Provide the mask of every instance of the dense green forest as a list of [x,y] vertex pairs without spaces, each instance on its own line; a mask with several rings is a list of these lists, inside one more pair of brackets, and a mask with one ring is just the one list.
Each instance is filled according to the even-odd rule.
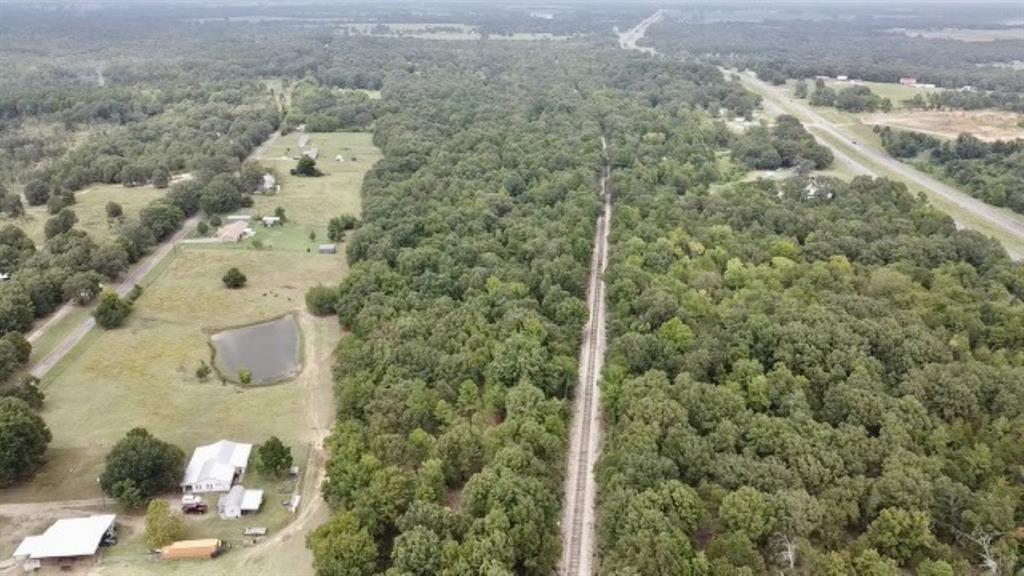
[[898,158],[912,160],[916,165],[953,183],[960,189],[990,204],[1006,207],[1024,214],[1024,139],[1005,141],[985,142],[969,134],[963,134],[949,142],[926,134],[883,127],[875,127],[883,146],[888,153]]
[[[599,475],[601,485],[603,573],[682,574],[900,574],[900,568],[914,568],[917,574],[965,573],[987,558],[1011,574],[1019,545],[1012,532],[1021,521],[1020,438],[1024,430],[1024,304],[1024,274],[991,239],[956,230],[952,222],[893,182],[860,177],[850,183],[820,178],[734,185],[709,195],[705,183],[653,185],[661,150],[653,149],[647,161],[613,173],[618,210],[608,277],[612,341],[603,385],[608,438]],[[708,127],[695,123],[681,130],[698,143]],[[686,156],[693,161],[710,153],[698,145]]]

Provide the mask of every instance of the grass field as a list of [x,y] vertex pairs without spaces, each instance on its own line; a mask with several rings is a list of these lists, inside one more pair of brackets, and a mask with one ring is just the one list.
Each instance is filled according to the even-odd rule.
[[[165,192],[150,185],[127,188],[118,184],[97,184],[76,193],[76,204],[71,207],[79,220],[75,227],[87,232],[98,244],[110,238],[116,233],[116,224],[109,223],[105,210],[107,203],[113,201],[121,204],[126,216],[135,216],[149,202],[163,196]],[[26,215],[13,222],[25,231],[38,247],[45,242],[44,227],[45,223],[52,215],[47,213],[46,206],[26,207]]]
[[[315,319],[305,314],[304,294],[311,285],[337,283],[348,270],[343,248],[334,256],[308,252],[308,229],[317,230],[320,240],[326,236],[326,221],[335,214],[359,214],[361,178],[381,154],[372,144],[370,134],[313,134],[313,144],[321,150],[326,177],[302,180],[286,173],[295,160],[274,160],[296,146],[297,134],[283,137],[260,160],[279,169],[282,192],[275,197],[257,197],[256,210],[270,214],[277,205],[285,208],[291,221],[281,229],[259,229],[266,248],[255,250],[250,243],[233,249],[204,245],[180,245],[144,282],[146,288],[125,325],[112,331],[95,330],[42,381],[47,400],[41,413],[53,433],[45,465],[32,481],[0,491],[0,502],[13,504],[100,498],[97,480],[110,447],[134,426],[142,426],[190,454],[195,446],[225,438],[258,443],[275,434],[292,447],[297,463],[305,468],[309,446],[329,423],[334,408],[330,397],[330,352],[342,334],[334,318]],[[276,385],[246,388],[220,382],[214,375],[202,382],[194,375],[199,362],[210,361],[209,333],[215,329],[267,319],[289,312],[299,312],[303,341],[303,370],[295,379]],[[240,563],[263,567],[255,573],[271,574],[300,567],[307,572],[309,561],[301,536],[276,542],[272,551],[232,552],[216,562],[163,564],[153,561],[138,539],[141,519],[136,515],[125,517],[125,537],[103,557],[103,572],[113,574],[236,574]],[[189,537],[215,536],[241,546],[241,531],[245,525],[263,525],[275,530],[290,521],[276,483],[247,477],[246,484],[267,489],[263,511],[249,520],[227,522],[210,513],[200,521],[190,518]],[[3,547],[38,528],[21,518],[0,518],[5,537]],[[226,290],[220,278],[231,265],[239,268],[249,277],[245,288]],[[344,164],[333,163],[338,153],[346,155]]]
[[887,83],[859,81],[855,84],[851,82],[830,81],[825,84],[837,91],[844,88],[857,85],[869,87],[873,93],[884,98],[889,98],[892,102],[893,106],[898,108],[903,100],[911,99],[918,95],[926,96],[931,93],[943,92],[946,89],[940,88],[916,88],[895,83]]
[[[280,137],[259,161],[277,171],[281,192],[272,196],[255,195],[254,212],[259,215],[271,215],[278,206],[285,209],[287,221],[282,227],[266,228],[259,224],[254,225],[255,237],[236,244],[220,245],[221,248],[251,249],[257,241],[266,250],[315,253],[318,244],[327,242],[327,224],[331,217],[346,214],[360,216],[360,204],[358,194],[338,193],[347,190],[358,190],[364,174],[380,157],[380,152],[372,143],[372,133],[310,133],[310,145],[319,148],[318,166],[326,175],[316,178],[292,176],[289,172],[296,162],[292,157],[298,149],[297,143],[299,132]],[[334,158],[342,154],[344,162],[339,163]],[[310,232],[315,232],[315,240],[310,240]]]

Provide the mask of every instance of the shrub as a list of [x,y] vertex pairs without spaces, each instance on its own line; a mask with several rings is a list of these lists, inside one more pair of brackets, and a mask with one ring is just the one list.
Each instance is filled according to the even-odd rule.
[[122,300],[114,291],[106,291],[100,296],[100,300],[95,310],[94,314],[97,324],[106,329],[112,329],[120,326],[131,311],[131,303],[126,300]]
[[331,315],[336,313],[336,306],[338,294],[336,289],[318,284],[308,290],[305,297],[307,308],[312,314],[319,316]]
[[30,374],[25,374],[16,384],[0,390],[0,397],[8,397],[20,399],[34,409],[38,410],[42,407],[45,396],[43,392],[39,389],[39,379]]
[[123,209],[121,205],[116,202],[111,201],[106,204],[105,209],[107,217],[113,219],[120,219],[123,215]]
[[180,516],[174,514],[166,500],[157,499],[151,501],[147,507],[146,518],[145,539],[147,546],[154,549],[162,547],[182,538],[184,534],[184,525]]
[[206,236],[209,232],[209,225],[205,222],[199,222],[197,226],[197,232],[202,236]]
[[30,206],[37,206],[45,204],[48,200],[50,195],[50,185],[44,181],[36,179],[27,183],[24,188],[24,195],[27,201]]
[[243,287],[247,281],[246,277],[237,267],[231,267],[225,274],[222,279],[225,286],[230,289],[235,289]]
[[195,373],[197,378],[200,380],[205,381],[211,372],[211,368],[206,362],[201,360],[200,364]]
[[210,226],[216,228],[222,226],[222,220],[220,216],[215,214],[209,218],[209,222]]
[[252,378],[252,374],[250,370],[244,368],[239,370],[238,375],[239,382],[244,385],[250,385]]

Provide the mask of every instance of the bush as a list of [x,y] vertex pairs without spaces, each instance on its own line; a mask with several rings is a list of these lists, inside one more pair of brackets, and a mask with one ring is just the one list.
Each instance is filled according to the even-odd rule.
[[246,277],[237,267],[231,267],[225,274],[222,279],[225,286],[230,289],[235,289],[243,287],[247,281]]
[[316,161],[308,156],[304,155],[298,160],[296,167],[290,171],[292,175],[306,177],[317,177],[322,176],[322,172],[316,167]]
[[211,373],[211,368],[206,362],[201,360],[199,366],[196,370],[195,374],[198,380],[205,381]]
[[209,218],[209,223],[211,227],[217,228],[222,225],[222,220],[220,216],[215,214]]
[[44,181],[36,179],[27,183],[24,188],[24,195],[27,201],[30,206],[39,206],[44,204],[48,201],[50,194],[50,185]]
[[290,448],[284,445],[279,438],[275,436],[271,436],[267,441],[257,447],[257,459],[255,463],[258,471],[265,476],[279,477],[286,473],[293,463],[293,459]]
[[147,546],[153,549],[162,547],[182,538],[184,534],[184,525],[180,516],[174,514],[166,500],[157,499],[151,501],[147,507],[146,518],[145,539]]
[[126,300],[122,300],[114,291],[106,291],[101,295],[99,303],[93,314],[98,325],[106,329],[112,329],[120,326],[131,311],[131,304]]
[[346,231],[354,229],[358,223],[358,219],[350,215],[344,215],[331,218],[328,224],[328,238],[333,241],[338,242],[343,241]]
[[197,226],[197,230],[198,234],[202,236],[206,236],[209,232],[209,225],[205,222],[199,222]]
[[20,196],[10,195],[0,199],[0,210],[10,218],[16,218],[22,216],[25,212]]
[[319,316],[325,316],[335,314],[338,294],[336,289],[318,284],[308,290],[305,297],[307,308],[312,314]]
[[14,397],[2,397],[0,401],[0,487],[7,487],[24,478],[31,476],[43,462],[43,456],[52,436],[44,422],[25,401]]
[[139,284],[135,284],[126,296],[125,299],[129,304],[133,304],[143,293],[143,289]]
[[239,370],[238,377],[240,384],[245,385],[250,385],[252,378],[252,374],[250,370],[244,368]]
[[151,496],[176,488],[183,472],[185,455],[180,448],[155,438],[145,428],[136,428],[129,431],[123,439],[118,442],[107,456],[105,468],[100,478],[101,487],[105,493],[114,498],[127,509],[140,507]]
[[120,219],[123,215],[123,209],[121,205],[116,202],[111,201],[106,204],[105,209],[107,217],[113,219]]

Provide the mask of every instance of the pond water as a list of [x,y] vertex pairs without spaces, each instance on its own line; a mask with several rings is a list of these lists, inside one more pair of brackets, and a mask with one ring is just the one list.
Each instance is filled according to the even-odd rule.
[[271,321],[253,325],[221,331],[212,335],[211,341],[215,351],[214,362],[219,372],[228,379],[237,382],[239,372],[244,369],[252,372],[251,384],[255,385],[272,383],[295,376],[301,370],[300,351],[300,332],[294,316],[287,315]]

